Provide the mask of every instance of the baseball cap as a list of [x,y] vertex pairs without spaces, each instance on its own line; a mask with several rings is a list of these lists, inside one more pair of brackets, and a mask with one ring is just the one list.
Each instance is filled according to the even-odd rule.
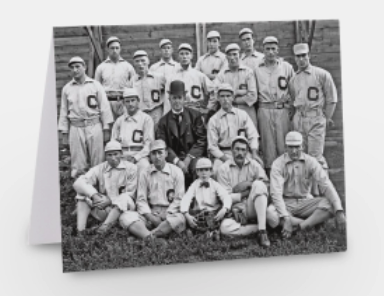
[[162,39],[159,44],[159,48],[162,48],[162,46],[168,44],[172,44],[171,40],[167,39]]
[[193,52],[193,50],[190,44],[184,43],[183,43],[179,45],[178,51],[182,50],[183,49],[190,50],[188,51]]
[[137,93],[136,89],[132,88],[125,88],[123,92],[123,98],[135,97],[139,98],[138,91]]
[[243,28],[239,33],[239,38],[241,38],[241,36],[247,33],[249,33],[253,35],[253,31],[251,29],[247,28]]
[[219,85],[217,91],[218,94],[221,91],[229,91],[233,93],[234,93],[234,91],[231,85],[227,83],[222,83],[224,84]]
[[309,53],[309,47],[307,43],[298,43],[300,44],[295,44],[293,47],[294,54],[297,55]]
[[134,59],[141,56],[147,56],[148,58],[148,55],[146,51],[142,50],[137,50],[139,51],[135,51],[133,56],[133,60]]
[[72,57],[68,63],[68,67],[72,66],[71,65],[71,64],[76,63],[82,63],[85,67],[85,63],[84,61],[81,57],[75,56],[77,57]]
[[119,38],[115,36],[111,36],[110,39],[109,37],[106,43],[106,46],[109,47],[109,44],[113,42],[119,42],[117,43],[121,44],[121,42]]
[[196,165],[196,169],[207,168],[212,168],[212,163],[210,159],[206,158],[201,158],[197,161]]
[[160,139],[158,140],[153,141],[150,145],[150,152],[157,150],[164,149],[166,149],[166,145],[164,141]]
[[243,136],[237,136],[233,138],[231,144],[232,149],[234,144],[234,143],[238,141],[245,142],[249,148],[249,142],[247,138]]
[[274,43],[278,44],[279,43],[277,38],[273,36],[269,36],[265,37],[263,41],[263,45],[267,43]]
[[220,33],[217,31],[210,31],[207,35],[207,39],[216,38],[222,39],[221,38]]
[[235,43],[231,43],[233,44],[229,44],[225,49],[225,53],[229,53],[227,52],[234,50],[240,51],[240,47]]
[[286,145],[291,146],[297,146],[302,144],[303,142],[303,138],[301,134],[301,133],[294,131],[290,131],[286,136],[286,140],[285,138]]
[[112,140],[113,141],[108,142],[105,147],[105,152],[112,151],[122,151],[122,147],[120,143],[116,141]]

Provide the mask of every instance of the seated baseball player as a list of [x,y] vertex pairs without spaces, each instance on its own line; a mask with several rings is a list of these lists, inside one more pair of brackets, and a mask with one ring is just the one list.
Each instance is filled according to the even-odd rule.
[[220,225],[224,217],[230,210],[232,203],[230,196],[222,186],[214,180],[210,178],[212,173],[212,162],[207,158],[200,158],[196,165],[196,170],[198,177],[191,185],[181,201],[180,210],[184,215],[189,226],[194,230],[206,232],[204,231],[216,232],[218,233]]
[[226,218],[221,225],[221,233],[230,236],[246,236],[254,233],[258,233],[259,245],[269,248],[270,244],[266,231],[266,214],[268,198],[268,190],[266,184],[268,181],[265,171],[257,161],[247,156],[250,148],[248,140],[242,136],[237,136],[232,141],[231,145],[233,158],[227,161],[219,168],[217,176],[218,181],[226,190],[230,196],[233,202],[232,211],[234,218]]
[[173,231],[179,233],[185,230],[186,225],[184,215],[180,213],[180,201],[185,192],[184,185],[184,176],[180,168],[172,164],[166,162],[167,152],[167,148],[164,140],[156,140],[150,144],[150,156],[152,163],[146,170],[140,172],[138,183],[137,196],[137,212],[130,211],[123,213],[120,217],[120,222],[122,226],[135,236],[139,238],[154,238],[168,235]]
[[137,165],[139,172],[149,166],[149,145],[154,139],[154,124],[153,120],[150,116],[139,109],[140,99],[136,90],[132,88],[125,88],[123,94],[122,102],[126,112],[117,119],[112,128],[112,138],[121,143],[123,151],[123,158]]
[[[282,233],[284,237],[290,237],[293,230],[306,230],[335,216],[338,228],[343,231],[345,228],[345,217],[342,205],[338,195],[326,172],[315,158],[302,152],[303,148],[303,137],[299,132],[293,131],[286,134],[286,152],[275,160],[272,165],[270,187],[270,192],[272,200],[272,204],[267,208],[269,225],[274,228],[280,225],[283,227]],[[322,197],[313,198],[310,193],[313,179],[318,182]]]
[[86,174],[79,177],[75,182],[73,186],[77,194],[76,198],[77,202],[77,226],[78,232],[85,230],[88,217],[90,214],[99,221],[103,222],[100,227],[96,230],[99,233],[106,233],[115,223],[123,212],[130,210],[135,210],[134,198],[136,193],[137,183],[137,166],[127,161],[121,160],[122,148],[120,143],[115,141],[110,141],[105,148],[105,153],[106,161],[90,169]]

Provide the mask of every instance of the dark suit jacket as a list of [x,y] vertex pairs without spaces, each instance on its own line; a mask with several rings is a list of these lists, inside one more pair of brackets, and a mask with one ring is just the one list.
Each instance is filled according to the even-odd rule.
[[160,139],[164,140],[168,148],[168,154],[167,161],[172,163],[176,157],[183,159],[189,154],[197,158],[206,155],[207,147],[207,132],[203,122],[201,113],[195,110],[185,107],[184,106],[183,119],[180,125],[180,136],[178,130],[178,125],[171,110],[160,119],[156,135],[156,139]]

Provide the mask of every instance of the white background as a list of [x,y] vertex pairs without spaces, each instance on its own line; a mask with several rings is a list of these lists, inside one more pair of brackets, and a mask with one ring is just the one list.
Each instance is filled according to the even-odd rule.
[[[383,280],[383,175],[383,134],[384,104],[383,89],[384,85],[383,64],[383,10],[379,5],[380,1],[359,1],[359,5],[349,2],[334,1],[175,1],[169,4],[162,1],[69,1],[8,1],[2,7],[0,61],[1,88],[0,123],[2,140],[0,145],[1,201],[0,228],[1,232],[0,295],[119,295],[123,294],[144,295],[234,295],[240,294],[275,295],[384,295]],[[39,127],[52,26],[85,25],[112,25],[116,24],[233,21],[290,20],[295,19],[341,19],[342,70],[345,131],[348,222],[348,252],[340,254],[302,256],[234,261],[66,274],[62,274],[61,249],[59,245],[30,247],[26,244],[31,204]]]

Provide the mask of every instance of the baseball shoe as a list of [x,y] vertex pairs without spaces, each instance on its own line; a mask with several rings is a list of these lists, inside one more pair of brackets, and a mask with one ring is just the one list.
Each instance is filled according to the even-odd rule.
[[258,242],[261,246],[266,247],[270,247],[270,242],[268,236],[266,232],[266,230],[260,230],[258,233]]

